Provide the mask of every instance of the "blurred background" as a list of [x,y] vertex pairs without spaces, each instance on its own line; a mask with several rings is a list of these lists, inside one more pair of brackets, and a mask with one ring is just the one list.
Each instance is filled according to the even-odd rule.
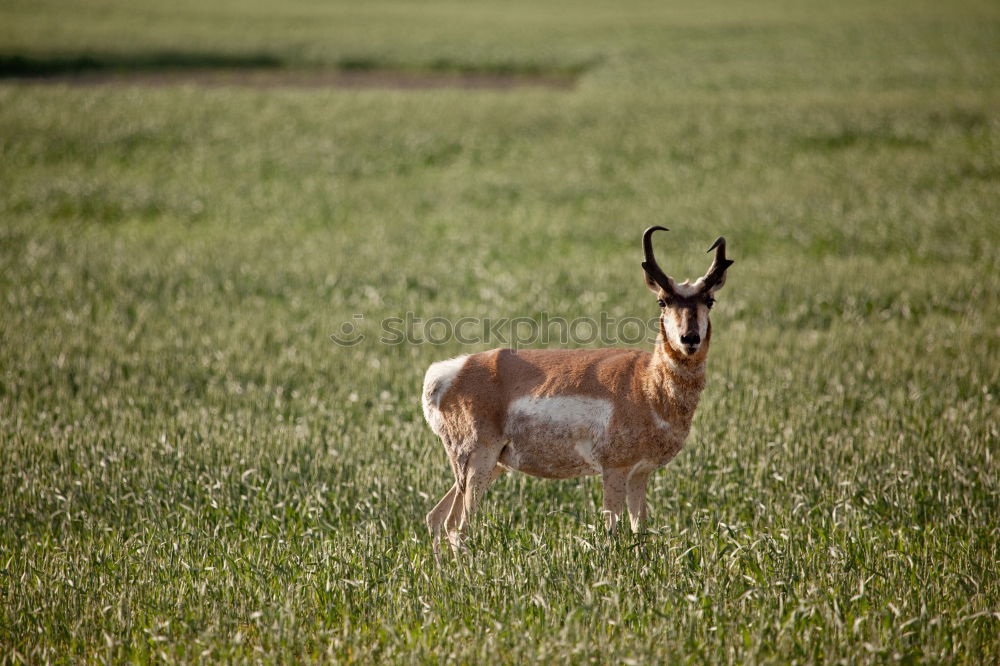
[[[509,660],[912,661],[994,662],[1000,655],[997,419],[1000,168],[1000,7],[994,2],[601,2],[3,1],[0,19],[0,590],[0,661],[194,659],[463,661]],[[420,380],[431,361],[498,346],[495,341],[383,344],[380,323],[389,317],[653,317],[658,309],[642,283],[640,233],[653,223],[672,229],[656,239],[659,263],[678,280],[704,273],[712,240],[726,235],[734,264],[715,310],[708,383],[687,448],[651,483],[652,535],[608,540],[597,530],[600,487],[594,478],[555,483],[509,475],[490,490],[464,567],[435,568],[421,518],[452,483],[446,457],[419,413]],[[332,341],[346,321],[365,339],[347,348]]]

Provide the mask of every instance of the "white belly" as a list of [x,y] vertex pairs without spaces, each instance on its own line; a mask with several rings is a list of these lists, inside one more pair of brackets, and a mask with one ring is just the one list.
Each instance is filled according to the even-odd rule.
[[613,407],[610,401],[594,398],[572,396],[566,397],[537,397],[527,396],[515,400],[510,406],[505,427],[505,434],[508,444],[500,458],[500,464],[528,474],[549,478],[568,478],[601,473],[599,453],[607,441]]

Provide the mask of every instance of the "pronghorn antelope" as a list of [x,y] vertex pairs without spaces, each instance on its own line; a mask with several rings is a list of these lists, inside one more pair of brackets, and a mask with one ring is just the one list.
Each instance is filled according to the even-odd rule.
[[603,509],[609,530],[613,532],[627,502],[632,529],[638,532],[646,517],[646,485],[652,471],[668,463],[683,446],[704,384],[706,358],[711,336],[709,313],[716,291],[724,285],[729,265],[724,238],[719,237],[708,251],[716,250],[709,272],[694,282],[677,283],[660,269],[653,254],[651,236],[665,227],[652,226],[643,233],[645,285],[655,294],[660,308],[658,337],[653,351],[608,348],[589,350],[492,350],[431,364],[425,376],[422,398],[424,414],[433,431],[441,437],[455,477],[455,484],[425,518],[436,550],[444,527],[456,545],[487,486],[508,468],[535,476],[558,479],[601,474],[604,491]]

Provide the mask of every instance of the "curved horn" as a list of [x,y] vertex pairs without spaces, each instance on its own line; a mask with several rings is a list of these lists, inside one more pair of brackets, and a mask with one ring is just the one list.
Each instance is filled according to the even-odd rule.
[[706,290],[721,287],[725,280],[725,275],[726,271],[734,262],[726,258],[726,241],[724,237],[718,237],[707,252],[716,251],[713,262],[708,271],[703,278]]
[[652,247],[652,242],[651,238],[653,233],[658,230],[669,231],[668,229],[662,226],[651,226],[645,230],[642,237],[642,241],[644,254],[644,260],[641,265],[647,274],[651,278],[662,288],[667,291],[672,291],[671,281],[660,268],[655,258]]

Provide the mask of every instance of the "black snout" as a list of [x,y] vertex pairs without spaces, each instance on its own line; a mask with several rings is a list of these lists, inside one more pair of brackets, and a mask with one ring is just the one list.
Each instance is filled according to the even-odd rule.
[[698,345],[700,342],[700,335],[697,333],[688,333],[681,336],[681,340],[682,344],[687,345]]

